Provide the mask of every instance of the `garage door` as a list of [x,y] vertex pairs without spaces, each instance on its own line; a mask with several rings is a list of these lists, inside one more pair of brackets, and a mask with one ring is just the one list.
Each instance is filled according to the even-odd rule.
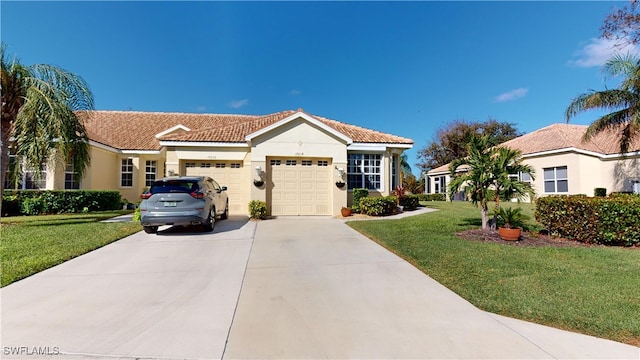
[[271,215],[331,215],[330,182],[330,159],[281,158],[269,158],[267,173],[269,177],[269,184],[272,184],[267,199],[271,209]]
[[231,214],[245,214],[248,202],[244,195],[250,186],[242,181],[242,163],[237,161],[188,161],[184,163],[185,169],[186,176],[207,176],[211,177],[222,186],[227,186],[228,190],[229,204]]

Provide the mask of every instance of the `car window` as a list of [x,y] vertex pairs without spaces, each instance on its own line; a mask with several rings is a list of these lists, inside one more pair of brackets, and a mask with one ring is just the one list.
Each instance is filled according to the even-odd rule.
[[149,190],[151,194],[162,193],[190,193],[198,190],[198,186],[197,181],[191,180],[167,180],[165,181],[158,181],[154,182]]
[[213,187],[216,191],[220,191],[221,189],[220,185],[214,180],[212,178],[211,181]]

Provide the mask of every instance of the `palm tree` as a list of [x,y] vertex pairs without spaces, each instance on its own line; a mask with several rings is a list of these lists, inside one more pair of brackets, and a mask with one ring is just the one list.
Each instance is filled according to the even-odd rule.
[[82,120],[78,118],[76,111],[94,109],[93,96],[87,83],[80,77],[55,66],[43,64],[27,66],[21,64],[18,59],[7,59],[5,43],[0,44],[0,72],[2,110],[1,114],[0,149],[0,195],[3,191],[9,156],[10,141],[16,153],[23,157],[27,165],[41,171],[54,152],[73,165],[78,177],[82,176],[90,161],[89,142]]
[[495,203],[494,217],[490,227],[495,228],[497,221],[497,217],[500,207],[500,200],[509,201],[515,197],[518,201],[524,200],[528,196],[530,200],[535,196],[535,192],[530,182],[524,182],[519,179],[519,175],[523,173],[529,173],[531,180],[535,180],[535,170],[530,165],[522,163],[521,158],[521,151],[503,147],[491,148],[494,153],[492,157],[492,168],[491,172],[494,176],[494,180],[491,188],[489,194]]
[[[522,182],[510,176],[522,172],[526,172],[534,176],[534,171],[532,167],[521,162],[521,151],[500,147],[491,147],[486,136],[481,137],[473,136],[467,145],[469,153],[468,157],[454,160],[450,165],[451,179],[448,189],[450,200],[458,191],[464,191],[470,201],[475,205],[480,207],[483,230],[490,230],[488,201],[496,201],[496,213],[499,208],[499,201],[515,197],[521,199],[528,194],[533,196],[534,192],[530,184]],[[458,173],[458,169],[464,170]]]
[[583,141],[588,141],[595,135],[607,129],[621,129],[620,140],[620,152],[626,153],[632,140],[640,134],[640,59],[632,55],[616,55],[604,65],[604,72],[613,77],[622,76],[623,78],[619,89],[615,89],[599,91],[592,91],[579,95],[571,102],[566,111],[566,118],[567,122],[578,113],[593,109],[613,110],[614,111],[601,117],[593,122],[588,128],[583,137]]

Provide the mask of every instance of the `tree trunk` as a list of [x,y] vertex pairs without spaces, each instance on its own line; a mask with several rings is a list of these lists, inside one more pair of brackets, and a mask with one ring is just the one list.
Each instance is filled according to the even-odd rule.
[[482,206],[481,208],[482,228],[483,230],[488,231],[489,229],[489,222],[488,209],[486,206]]
[[9,158],[9,140],[11,129],[11,123],[6,119],[2,119],[0,127],[0,218],[2,215],[2,195],[4,191],[4,187],[6,174],[8,166]]

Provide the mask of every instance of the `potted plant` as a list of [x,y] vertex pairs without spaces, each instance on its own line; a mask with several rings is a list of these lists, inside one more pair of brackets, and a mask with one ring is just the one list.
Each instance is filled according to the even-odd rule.
[[341,210],[341,215],[344,217],[348,217],[352,215],[352,209],[348,207],[342,207]]
[[504,240],[513,241],[520,239],[522,229],[526,226],[524,222],[530,218],[522,213],[522,209],[518,207],[513,208],[509,207],[500,207],[497,213],[498,223],[502,225],[498,227],[499,236]]

